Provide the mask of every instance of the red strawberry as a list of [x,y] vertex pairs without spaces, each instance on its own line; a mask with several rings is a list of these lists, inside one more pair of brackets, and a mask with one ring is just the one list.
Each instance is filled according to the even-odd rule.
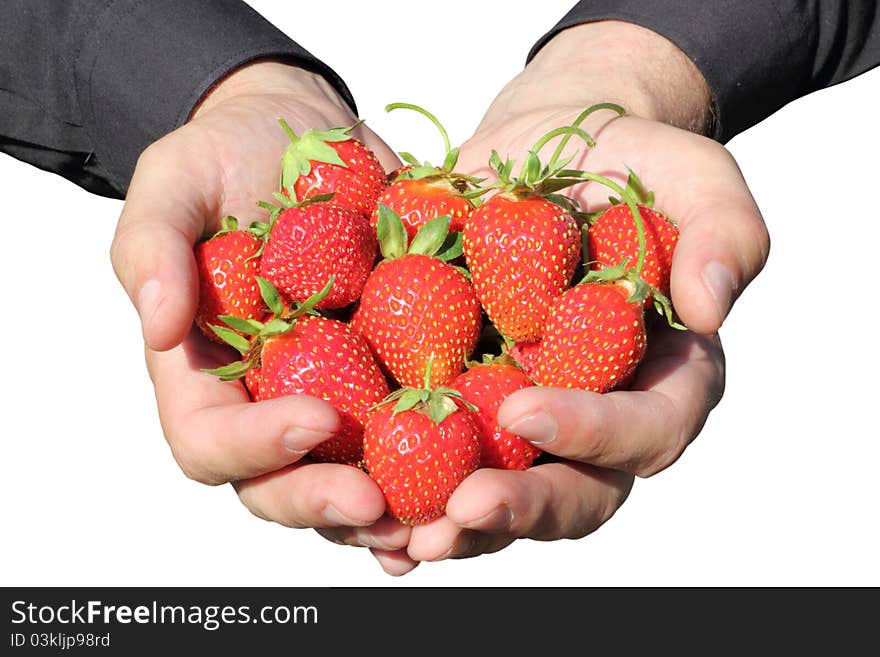
[[283,155],[281,183],[283,193],[289,197],[291,188],[296,198],[303,200],[313,196],[334,193],[333,199],[335,203],[354,209],[368,218],[376,204],[377,198],[385,188],[385,171],[373,152],[364,144],[350,136],[350,132],[361,123],[345,128],[335,128],[323,131],[309,130],[298,137],[284,121],[279,120],[292,142]]
[[[413,239],[418,230],[430,220],[443,215],[450,215],[450,232],[460,232],[475,206],[461,194],[468,191],[478,179],[453,172],[458,157],[460,148],[452,148],[446,130],[433,114],[418,106],[406,103],[393,103],[386,106],[386,111],[397,109],[407,109],[415,111],[428,118],[439,130],[445,146],[444,161],[442,167],[436,167],[427,162],[421,163],[408,153],[399,154],[408,164],[397,169],[388,179],[390,186],[380,196],[376,202],[387,206],[396,212],[404,222],[409,239]],[[374,210],[370,221],[375,230],[378,224],[378,210]]]
[[[377,202],[388,206],[398,214],[403,221],[410,241],[427,221],[446,214],[451,217],[450,232],[461,232],[467,219],[471,214],[474,208],[471,202],[461,196],[459,191],[448,178],[441,177],[416,179],[401,178],[392,183],[379,197]],[[374,229],[378,226],[378,207],[371,216],[371,224]]]
[[559,297],[550,309],[535,369],[535,379],[540,385],[582,389],[597,392],[605,392],[615,387],[635,369],[644,354],[646,346],[643,306],[641,299],[630,301],[632,287],[625,283],[583,283],[575,286]]
[[221,230],[212,238],[196,245],[194,252],[199,278],[199,301],[195,321],[204,334],[213,340],[221,341],[208,325],[219,323],[218,317],[222,315],[232,315],[245,319],[260,319],[265,315],[266,309],[254,276],[259,273],[260,261],[259,253],[263,242],[249,231],[239,230],[237,220],[233,217],[227,217],[223,221]]
[[365,337],[381,365],[396,381],[405,386],[418,386],[423,382],[429,359],[433,358],[434,383],[444,386],[463,370],[466,356],[473,350],[478,339],[481,319],[479,303],[472,285],[461,271],[441,260],[456,257],[460,251],[453,246],[445,251],[441,251],[447,240],[448,217],[441,217],[430,222],[421,230],[405,253],[407,237],[402,222],[389,208],[380,205],[380,243],[385,260],[378,265],[365,283],[360,303],[352,319],[351,325]]
[[[626,258],[631,265],[637,261],[639,246],[636,227],[632,212],[626,204],[619,203],[601,213],[590,226],[588,234],[589,251],[593,269],[620,264]],[[663,295],[669,296],[669,288],[672,258],[679,236],[678,229],[664,214],[644,204],[637,204],[643,221],[645,237],[645,258],[641,276],[646,283],[660,290]]]
[[464,230],[464,253],[478,296],[489,318],[506,337],[515,341],[533,341],[541,338],[548,309],[554,300],[569,286],[580,255],[580,239],[578,227],[572,216],[559,206],[536,194],[522,195],[504,192],[493,197],[474,211]]
[[258,367],[254,367],[246,372],[243,379],[245,387],[250,395],[251,401],[256,402],[264,400],[260,389],[261,381],[261,369]]
[[304,394],[321,398],[331,403],[339,413],[341,425],[336,435],[314,448],[309,454],[314,460],[357,465],[363,458],[363,429],[368,410],[388,395],[388,386],[363,339],[342,322],[306,314],[318,304],[321,295],[327,293],[329,286],[291,312],[284,310],[278,297],[265,279],[260,279],[266,301],[277,317],[261,325],[248,324],[228,317],[223,319],[232,327],[240,330],[249,329],[253,336],[249,343],[230,330],[214,329],[243,354],[243,360],[209,372],[228,380],[250,375],[246,382],[254,400],[265,400],[293,394]]
[[528,377],[534,378],[534,372],[541,343],[539,340],[532,342],[518,342],[509,347],[508,352],[510,356]]
[[361,337],[340,322],[315,316],[307,316],[299,320],[292,331],[267,340],[261,351],[261,398],[269,399],[292,394],[305,394],[321,398],[333,404],[340,416],[341,426],[336,435],[313,449],[309,455],[316,460],[356,464],[362,459],[363,426],[370,408],[381,401],[388,393],[387,384]]
[[364,433],[364,459],[367,470],[384,494],[389,512],[402,523],[410,525],[425,523],[438,518],[444,513],[447,501],[459,484],[478,467],[480,455],[479,431],[474,413],[458,401],[455,391],[438,389],[432,391],[409,388],[394,392],[388,401],[398,400],[395,405],[383,404],[370,411]]
[[377,250],[376,238],[366,218],[354,210],[331,201],[295,203],[280,212],[274,220],[263,253],[259,273],[293,300],[304,300],[319,291],[330,277],[334,277],[334,284],[329,294],[319,304],[319,308],[342,308],[357,300],[375,261]]
[[450,387],[459,391],[463,399],[478,408],[477,420],[481,431],[481,453],[480,466],[512,470],[526,470],[541,452],[537,447],[500,427],[497,421],[497,413],[504,400],[515,391],[535,385],[523,371],[512,365],[499,363],[477,365],[460,374],[452,383]]

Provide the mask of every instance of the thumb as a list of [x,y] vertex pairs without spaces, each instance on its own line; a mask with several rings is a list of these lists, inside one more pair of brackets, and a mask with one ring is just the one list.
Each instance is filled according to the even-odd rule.
[[671,288],[672,299],[678,314],[689,329],[702,334],[712,334],[718,331],[736,299],[750,282],[759,274],[767,259],[770,245],[769,235],[760,213],[747,191],[746,198],[740,196],[701,206],[679,222],[680,238],[673,257]]
[[147,149],[138,162],[117,227],[110,254],[115,273],[138,312],[146,345],[153,350],[162,351],[175,347],[187,335],[195,315],[198,296],[198,278],[192,246],[204,230],[204,217],[208,215],[201,198],[181,198],[196,186],[184,185],[174,166],[167,166],[170,160],[154,162],[158,158]]

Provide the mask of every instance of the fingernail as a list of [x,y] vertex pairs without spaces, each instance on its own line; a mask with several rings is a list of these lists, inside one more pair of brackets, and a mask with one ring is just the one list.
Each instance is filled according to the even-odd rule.
[[150,279],[144,283],[137,295],[136,302],[136,308],[141,320],[142,326],[142,331],[146,333],[146,327],[158,308],[161,297],[161,285],[159,281],[155,279]]
[[726,266],[719,262],[714,260],[706,264],[701,274],[703,282],[714,301],[720,317],[722,321],[726,318],[730,310],[736,283],[732,274]]
[[558,424],[554,417],[544,411],[540,411],[534,414],[526,416],[515,421],[505,427],[509,431],[517,435],[528,441],[538,445],[548,443],[552,441],[557,437],[558,429]]
[[468,532],[464,539],[460,538],[454,542],[444,553],[430,560],[432,561],[440,561],[469,553],[473,547],[477,538],[475,533]]
[[282,441],[287,450],[292,454],[298,456],[302,456],[317,445],[331,437],[331,433],[295,426],[288,428],[282,436]]
[[469,528],[479,529],[485,531],[496,531],[508,529],[512,526],[514,519],[514,515],[511,509],[505,505],[501,505],[480,518],[463,523],[462,525]]
[[334,505],[329,504],[322,510],[322,517],[328,522],[334,525],[358,526],[362,526],[367,523],[355,521],[341,513]]
[[370,530],[365,528],[366,529],[358,529],[356,535],[358,542],[365,547],[389,551],[399,549],[382,538],[371,533]]

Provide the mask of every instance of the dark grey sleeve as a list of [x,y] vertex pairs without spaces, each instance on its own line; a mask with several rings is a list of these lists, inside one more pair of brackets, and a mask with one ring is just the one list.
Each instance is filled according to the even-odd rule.
[[264,57],[280,58],[323,75],[355,110],[354,100],[340,77],[240,0],[1,0],[0,5],[0,150],[21,160],[63,176],[92,192],[122,199],[140,152],[150,143],[184,123],[201,96],[225,74],[247,62]]
[[605,19],[616,19],[641,25],[668,38],[689,56],[705,77],[713,97],[715,114],[714,137],[722,143],[762,120],[789,102],[819,89],[845,81],[880,64],[880,11],[877,0],[585,0],[580,2],[549,32],[540,39],[529,54],[529,59],[558,32],[573,25]]

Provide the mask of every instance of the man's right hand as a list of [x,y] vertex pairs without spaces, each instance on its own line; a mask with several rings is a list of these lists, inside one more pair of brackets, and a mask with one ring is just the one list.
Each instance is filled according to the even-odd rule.
[[[350,125],[357,119],[322,77],[283,64],[263,61],[239,68],[208,93],[185,125],[152,144],[138,160],[110,253],[115,271],[141,317],[148,369],[154,385],[163,430],[177,462],[189,478],[211,485],[233,482],[243,503],[257,516],[293,527],[373,527],[368,542],[379,550],[405,547],[409,534],[393,525],[383,534],[384,497],[374,482],[360,469],[340,465],[311,463],[302,456],[337,430],[338,416],[330,404],[309,396],[293,396],[252,404],[241,382],[222,383],[201,369],[229,363],[237,354],[204,338],[193,325],[199,286],[193,253],[194,243],[218,230],[221,217],[232,214],[246,223],[260,214],[255,202],[270,199],[277,186],[281,155],[288,139],[276,120],[283,116],[295,131]],[[396,155],[374,134],[362,125],[355,134],[374,151],[387,170],[399,165]]]

